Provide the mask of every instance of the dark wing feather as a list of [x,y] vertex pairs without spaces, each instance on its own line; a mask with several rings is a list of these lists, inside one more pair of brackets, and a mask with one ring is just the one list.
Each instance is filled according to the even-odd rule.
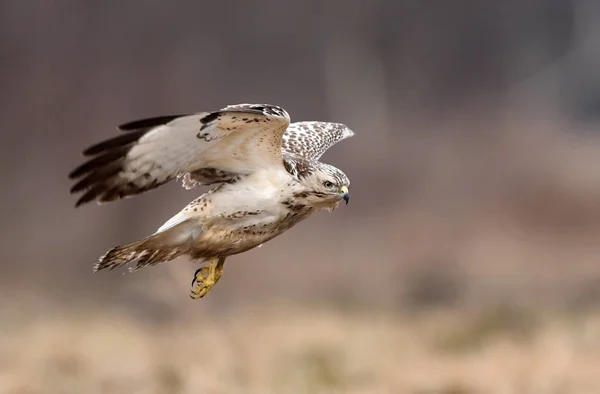
[[148,130],[155,127],[159,126],[164,125],[174,120],[185,116],[189,116],[191,114],[185,114],[181,115],[173,115],[159,116],[150,118],[146,118],[128,122],[118,126],[118,130],[129,131],[139,130],[143,129]]
[[153,128],[164,125],[178,118],[190,115],[175,115],[161,116],[137,120],[122,124],[117,127],[120,130],[129,132],[91,146],[82,152],[86,156],[91,156],[115,148],[129,145],[137,141],[144,134]]

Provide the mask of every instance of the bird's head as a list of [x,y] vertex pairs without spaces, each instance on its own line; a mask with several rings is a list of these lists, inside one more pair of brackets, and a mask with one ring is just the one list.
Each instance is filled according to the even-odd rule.
[[300,174],[299,180],[305,190],[300,197],[305,198],[307,204],[319,209],[326,208],[334,210],[343,199],[347,205],[350,199],[349,190],[350,182],[348,178],[342,171],[335,167],[324,163],[317,162],[313,162],[312,170],[304,175]]

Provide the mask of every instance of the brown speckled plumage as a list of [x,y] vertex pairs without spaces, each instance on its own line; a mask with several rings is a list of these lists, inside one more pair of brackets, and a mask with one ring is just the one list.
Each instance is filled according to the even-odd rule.
[[151,235],[141,240],[110,249],[95,266],[94,270],[111,269],[132,262],[135,269],[187,255],[194,259],[211,260],[211,271],[203,277],[207,284],[198,297],[203,296],[220,277],[225,258],[254,248],[284,232],[320,209],[334,209],[342,199],[348,201],[349,180],[341,170],[317,160],[330,146],[355,134],[343,124],[322,122],[290,122],[288,112],[277,106],[262,104],[237,104],[218,111],[185,115],[153,117],[130,122],[118,127],[125,133],[94,145],[83,152],[89,158],[68,175],[75,181],[71,193],[81,193],[76,206],[93,201],[107,202],[133,196],[157,187],[175,178],[182,178],[183,186],[189,189],[201,185],[215,185],[212,189],[194,200]]

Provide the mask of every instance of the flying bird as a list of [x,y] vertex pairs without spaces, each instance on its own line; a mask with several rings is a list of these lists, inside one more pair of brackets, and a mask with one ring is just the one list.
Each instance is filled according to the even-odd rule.
[[319,210],[336,208],[341,201],[349,202],[349,179],[341,170],[318,160],[334,143],[355,135],[345,124],[309,121],[291,123],[288,113],[279,106],[264,104],[237,104],[212,112],[155,117],[128,122],[117,128],[125,133],[89,147],[82,153],[89,158],[69,174],[74,183],[70,193],[81,193],[76,206],[94,201],[104,203],[134,196],[179,178],[186,190],[201,185],[211,185],[211,189],[194,200],[160,227],[154,234],[134,242],[112,248],[101,257],[94,267],[94,272],[134,263],[133,270],[166,262],[183,255],[209,263],[196,271],[192,283],[191,298],[203,298],[219,280],[227,257],[253,249],[281,234]]

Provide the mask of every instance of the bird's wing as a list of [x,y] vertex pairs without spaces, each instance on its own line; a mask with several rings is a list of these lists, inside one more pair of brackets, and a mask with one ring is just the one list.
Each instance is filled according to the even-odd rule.
[[353,136],[356,134],[344,124],[336,123],[309,121],[297,122],[290,124],[283,136],[282,143],[282,149],[284,153],[310,160],[317,160],[332,146],[342,140]]
[[214,172],[218,174],[248,174],[262,168],[282,166],[281,139],[289,123],[289,114],[278,106],[257,104],[238,104],[214,112],[175,116],[164,116],[134,121],[118,127],[126,133],[92,146],[83,152],[89,159],[71,172],[70,178],[78,181],[71,189],[72,193],[83,192],[76,205],[80,205],[95,200],[106,202],[139,194],[163,184],[179,176],[196,171]]
[[[290,124],[282,139],[282,149],[283,153],[296,158],[300,157],[309,160],[317,160],[328,149],[337,142],[355,135],[355,133],[343,124],[326,122],[307,121]],[[236,174],[223,171],[215,171],[215,169],[207,168],[184,174],[182,180],[182,184],[186,189],[190,189],[200,185],[209,185],[215,183],[228,182],[236,178]]]

